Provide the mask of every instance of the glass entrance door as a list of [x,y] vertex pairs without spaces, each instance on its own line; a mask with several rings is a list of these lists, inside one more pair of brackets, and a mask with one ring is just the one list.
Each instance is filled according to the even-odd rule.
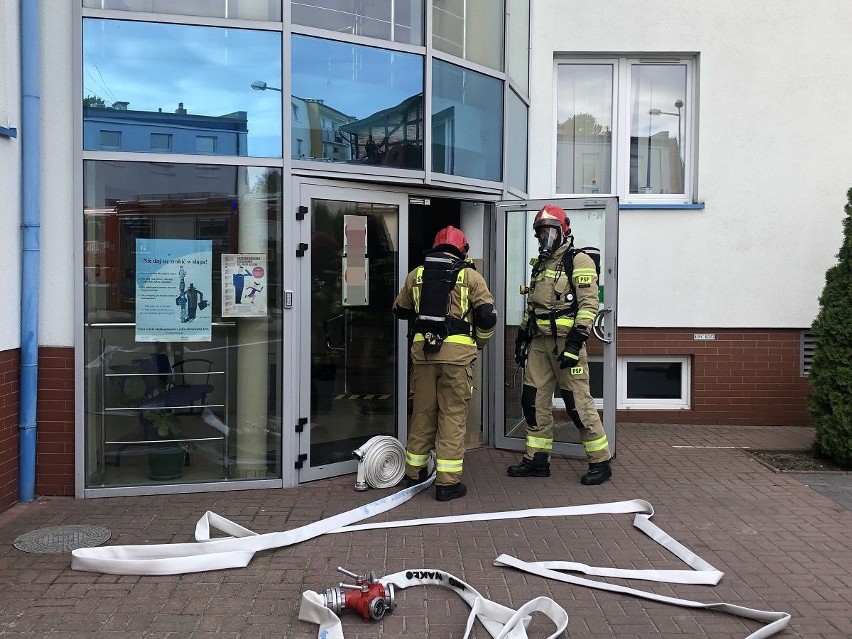
[[[496,359],[504,364],[495,368],[497,388],[504,388],[503,402],[497,399],[495,444],[502,449],[523,450],[525,446],[525,422],[521,407],[521,396],[524,371],[515,364],[513,354],[515,340],[522,320],[526,299],[520,292],[520,287],[529,284],[531,259],[538,256],[538,246],[532,232],[533,217],[544,204],[554,204],[563,208],[569,216],[575,247],[594,246],[601,251],[601,272],[599,280],[599,310],[592,335],[587,342],[591,391],[600,412],[612,455],[616,450],[616,333],[618,203],[616,197],[585,198],[579,197],[536,201],[506,201],[497,204],[497,272],[499,280],[494,292],[503,326],[503,354]],[[552,401],[554,413],[553,452],[579,458],[586,456],[576,428],[568,416],[557,389]]]
[[404,377],[400,379],[399,357],[406,347],[391,309],[403,275],[401,264],[407,264],[407,249],[400,249],[400,237],[407,237],[407,194],[302,183],[300,187],[301,211],[300,233],[302,308],[310,311],[300,313],[300,352],[299,395],[300,415],[308,416],[307,423],[300,423],[298,477],[301,482],[353,472],[358,468],[351,453],[373,436],[386,435],[404,439],[405,417]]

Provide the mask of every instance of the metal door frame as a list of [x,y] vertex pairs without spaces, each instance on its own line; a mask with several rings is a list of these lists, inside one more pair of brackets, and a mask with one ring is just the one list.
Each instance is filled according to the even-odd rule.
[[[408,190],[396,190],[368,184],[361,185],[330,180],[294,177],[292,181],[293,193],[293,211],[300,212],[300,206],[307,207],[307,214],[301,219],[298,213],[293,223],[295,245],[286,250],[305,250],[304,257],[296,260],[294,307],[296,314],[293,325],[290,353],[291,378],[294,382],[290,389],[284,389],[285,402],[298,407],[297,416],[290,440],[289,451],[297,451],[296,455],[284,453],[285,464],[296,463],[295,480],[299,483],[357,472],[357,463],[354,459],[315,467],[310,466],[310,394],[311,383],[310,322],[311,264],[310,260],[311,204],[313,199],[326,199],[388,204],[398,206],[398,260],[397,277],[400,285],[407,274],[408,252]],[[407,391],[406,367],[398,364],[396,374],[396,437],[405,442],[407,435],[407,420],[406,413]],[[401,330],[397,336],[397,351],[403,359],[407,350],[406,336]]]
[[[570,218],[579,211],[604,210],[604,237],[602,273],[605,279],[605,294],[606,298],[595,322],[595,331],[604,343],[603,364],[603,425],[612,455],[616,455],[617,345],[617,298],[618,196],[572,196],[556,198],[533,200],[510,200],[498,202],[496,206],[495,252],[496,264],[493,290],[499,317],[503,318],[498,324],[496,362],[507,362],[512,353],[507,353],[505,324],[507,296],[514,293],[506,290],[506,219],[511,211],[537,211],[546,204],[554,204],[564,209]],[[526,443],[523,438],[505,436],[505,394],[508,382],[503,366],[494,366],[495,394],[494,406],[493,435],[491,440],[497,448],[523,451]],[[553,442],[553,453],[586,459],[582,443]],[[579,237],[579,245],[584,244]]]

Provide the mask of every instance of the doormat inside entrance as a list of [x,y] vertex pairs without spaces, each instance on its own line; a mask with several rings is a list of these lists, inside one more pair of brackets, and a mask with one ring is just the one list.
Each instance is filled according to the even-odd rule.
[[65,525],[61,526],[38,529],[24,534],[15,539],[14,546],[19,550],[30,553],[47,554],[65,553],[80,548],[96,547],[106,542],[111,537],[111,532],[107,529],[101,527],[89,525]]

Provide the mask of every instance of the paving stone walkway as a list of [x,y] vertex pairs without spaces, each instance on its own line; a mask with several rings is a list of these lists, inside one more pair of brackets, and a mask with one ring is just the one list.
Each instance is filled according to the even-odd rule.
[[[296,618],[301,594],[306,588],[321,592],[342,581],[336,567],[387,574],[407,568],[432,568],[456,574],[493,600],[516,608],[539,594],[552,597],[568,611],[570,638],[739,638],[757,629],[760,624],[715,612],[682,608],[555,582],[492,565],[501,552],[530,560],[572,560],[599,566],[681,569],[685,566],[633,527],[630,515],[496,521],[327,535],[290,547],[259,553],[245,569],[160,577],[117,576],[71,571],[69,555],[27,554],[13,547],[15,537],[38,528],[72,524],[103,526],[113,532],[109,544],[147,544],[191,541],[195,523],[208,509],[260,533],[292,529],[379,498],[390,490],[353,491],[354,475],[310,483],[295,489],[97,499],[41,498],[0,515],[0,635],[47,638],[316,638],[318,630]],[[806,428],[645,425],[621,425],[613,480],[599,487],[582,487],[578,481],[586,466],[578,460],[554,459],[550,479],[509,479],[504,470],[519,454],[485,448],[468,453],[464,476],[470,492],[462,499],[440,504],[429,490],[379,518],[389,520],[444,515],[645,499],[655,507],[654,522],[726,575],[718,586],[671,585],[613,579],[607,581],[662,594],[705,602],[723,602],[793,614],[789,628],[778,637],[816,639],[852,638],[852,511],[844,500],[852,489],[845,474],[833,479],[774,473],[739,448],[803,449],[809,447],[814,433]],[[352,612],[343,613],[346,639],[457,639],[463,636],[468,607],[449,590],[423,587],[398,592],[398,608],[380,623],[368,624]],[[549,635],[548,623],[536,617],[529,629],[532,638]],[[480,625],[474,637],[488,637]]]

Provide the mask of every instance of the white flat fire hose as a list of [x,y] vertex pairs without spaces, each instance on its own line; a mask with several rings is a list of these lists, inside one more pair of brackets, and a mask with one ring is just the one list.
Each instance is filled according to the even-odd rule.
[[[73,550],[71,567],[75,570],[124,575],[171,575],[248,566],[255,552],[288,546],[328,533],[340,533],[372,529],[525,518],[634,513],[634,526],[686,563],[691,570],[640,570],[594,567],[579,563],[558,561],[526,562],[504,554],[495,559],[495,565],[517,568],[546,578],[691,608],[705,608],[768,623],[745,639],[766,639],[788,626],[789,613],[763,611],[725,603],[704,603],[671,597],[556,572],[568,570],[594,576],[642,579],[660,582],[715,585],[724,575],[652,523],[653,508],[646,500],[633,500],[600,504],[483,513],[356,525],[360,521],[391,510],[432,485],[435,478],[434,472],[427,481],[342,513],[289,531],[258,534],[208,510],[195,525],[195,543],[109,546]],[[452,588],[471,606],[465,637],[469,635],[475,618],[479,619],[493,637],[501,639],[525,639],[529,613],[540,610],[558,627],[554,637],[564,632],[568,616],[558,604],[545,597],[535,598],[516,611],[486,599],[470,586],[453,576],[438,570],[396,572],[378,581],[403,588],[415,585],[440,585]],[[304,595],[299,617],[320,624],[319,637],[343,639],[341,620],[311,590]],[[210,539],[211,528],[231,537]]]
[[368,487],[380,489],[393,487],[398,484],[404,475],[405,467],[405,449],[397,438],[386,436],[374,436],[351,454],[358,460],[358,464],[355,488],[356,491],[366,491]]

